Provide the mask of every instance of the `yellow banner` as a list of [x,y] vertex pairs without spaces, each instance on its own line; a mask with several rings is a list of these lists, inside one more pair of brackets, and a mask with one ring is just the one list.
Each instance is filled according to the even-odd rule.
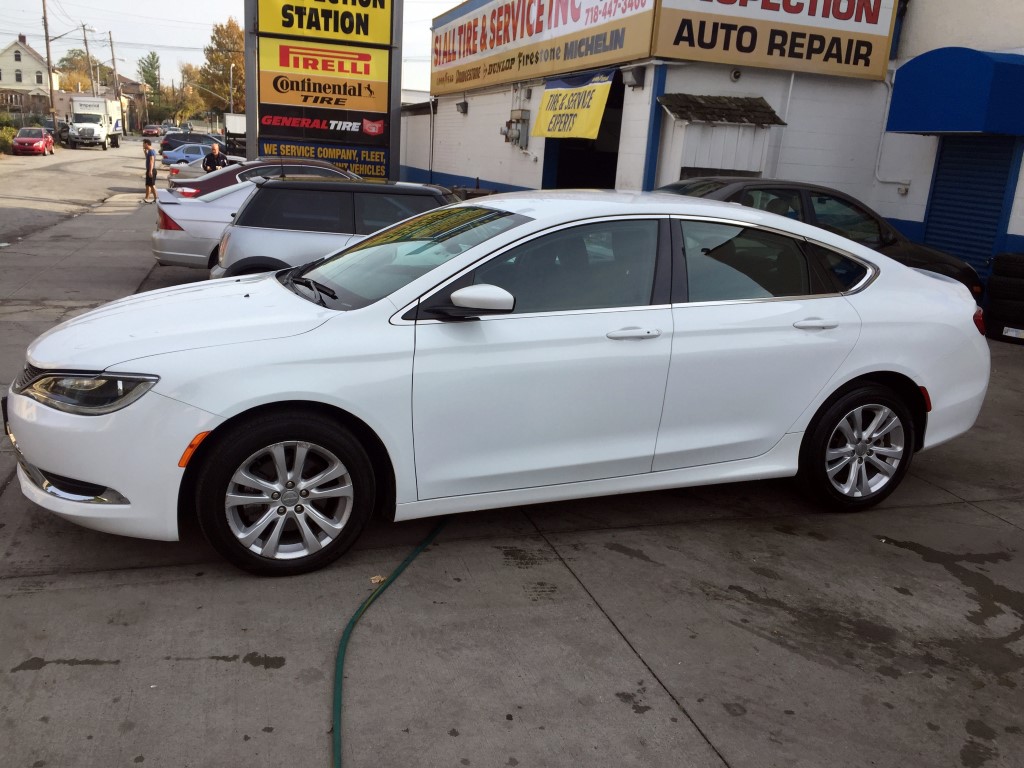
[[365,112],[388,112],[388,83],[384,81],[351,81],[340,79],[294,75],[262,70],[260,74],[260,101],[266,103],[311,107],[334,108]]
[[258,0],[259,33],[288,35],[331,42],[341,42],[364,44],[390,44],[392,39],[392,0],[294,0],[288,3],[281,0]]
[[593,139],[597,138],[611,86],[613,73],[604,73],[592,78],[583,85],[572,87],[562,81],[549,82],[545,88],[537,118],[531,135],[551,138],[574,138]]
[[669,8],[663,5],[660,9],[655,31],[653,56],[769,68],[829,75],[881,80],[885,78],[889,57],[891,34],[888,21],[869,29],[877,33],[832,27],[785,24],[770,20],[748,19],[737,20],[735,16],[700,14]]

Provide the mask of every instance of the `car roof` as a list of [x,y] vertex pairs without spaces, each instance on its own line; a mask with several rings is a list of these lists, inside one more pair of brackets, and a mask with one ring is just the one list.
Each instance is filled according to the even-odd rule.
[[464,206],[487,207],[528,216],[542,227],[606,216],[639,215],[675,215],[713,218],[783,230],[840,248],[876,259],[879,253],[858,245],[847,239],[805,223],[735,203],[703,198],[698,198],[663,192],[642,192],[579,190],[543,190],[506,193],[472,199],[459,204]]
[[438,185],[409,182],[396,182],[372,179],[338,179],[330,177],[298,176],[284,176],[273,178],[262,178],[255,182],[260,187],[316,190],[321,191],[331,190],[364,191],[368,188],[386,188],[390,191],[402,194],[421,194],[425,191],[435,194],[451,194],[450,190]]

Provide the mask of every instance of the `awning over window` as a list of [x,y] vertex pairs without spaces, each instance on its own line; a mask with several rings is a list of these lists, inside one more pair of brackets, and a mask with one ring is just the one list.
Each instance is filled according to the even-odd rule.
[[893,132],[929,134],[950,133],[987,133],[1019,136],[1024,135],[1024,55],[993,53],[958,47],[935,49],[916,57],[897,69],[886,130]]
[[698,122],[765,126],[772,125],[786,125],[763,97],[743,97],[682,94],[666,94],[658,97],[658,101],[674,118],[691,122]]
[[550,138],[574,138],[593,139],[597,138],[614,75],[616,70],[606,70],[593,75],[547,81],[532,135]]

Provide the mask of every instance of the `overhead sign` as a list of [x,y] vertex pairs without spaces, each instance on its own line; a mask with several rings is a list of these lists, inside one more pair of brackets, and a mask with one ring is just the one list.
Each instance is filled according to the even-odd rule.
[[897,0],[660,0],[653,55],[667,58],[704,61],[880,80],[886,77]]
[[485,2],[469,1],[434,20],[430,93],[435,95],[469,90],[491,85],[591,69],[648,57],[653,26],[655,0],[492,0]]
[[392,120],[391,105],[398,103],[398,81],[392,82],[392,0],[298,0],[286,3],[279,0],[249,0],[258,2],[257,49],[258,70],[257,141],[260,155],[324,159],[370,178],[393,178],[398,170],[390,166],[391,149],[398,144],[397,117]]
[[574,138],[593,139],[597,138],[612,82],[614,71],[607,71],[588,78],[578,78],[550,81],[546,85],[532,135],[553,138]]
[[259,16],[259,33],[264,34],[290,36],[334,42],[389,45],[392,39],[392,0],[294,0],[288,3],[281,0],[258,0]]

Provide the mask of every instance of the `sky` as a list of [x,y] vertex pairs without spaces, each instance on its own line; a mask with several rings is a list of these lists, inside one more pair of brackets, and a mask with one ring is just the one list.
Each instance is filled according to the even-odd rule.
[[[170,2],[140,2],[136,0],[46,0],[53,62],[58,61],[71,48],[83,49],[82,22],[96,31],[88,33],[90,52],[94,58],[112,64],[108,33],[112,33],[118,74],[138,80],[137,61],[151,50],[160,56],[162,79],[166,85],[176,78],[181,63],[203,65],[205,58],[202,50],[210,41],[213,23],[223,23],[232,16],[241,23],[244,15],[244,0],[174,0]],[[429,75],[431,42],[430,27],[432,19],[459,4],[462,0],[404,0],[402,89],[429,91]],[[0,5],[0,49],[15,41],[18,34],[25,34],[29,45],[45,57],[46,52],[42,21],[42,0],[1,0]],[[174,12],[172,17],[164,18],[161,13]]]

